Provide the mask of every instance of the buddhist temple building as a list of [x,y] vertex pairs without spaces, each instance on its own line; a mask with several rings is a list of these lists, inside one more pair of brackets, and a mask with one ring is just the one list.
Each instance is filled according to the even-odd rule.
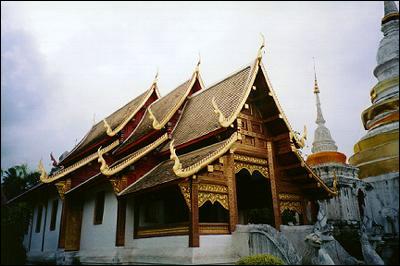
[[268,224],[279,230],[282,224],[310,225],[315,223],[318,208],[315,202],[338,195],[335,183],[327,184],[306,162],[299,151],[305,144],[305,133],[301,137],[293,131],[281,107],[262,63],[263,44],[252,62],[205,89],[200,72],[200,61],[188,79],[164,96],[160,96],[156,77],[147,90],[121,108],[93,126],[77,145],[57,162],[57,170],[48,175],[40,161],[41,184],[19,197],[34,203],[34,214],[25,241],[29,261],[52,261],[63,265],[74,262],[89,263],[231,263],[237,260],[232,236],[237,226],[252,223]]
[[399,14],[395,1],[384,1],[384,16],[381,22],[381,30],[384,36],[380,42],[376,58],[378,63],[373,72],[379,82],[371,89],[370,96],[372,105],[362,112],[361,116],[364,127],[368,132],[354,145],[354,155],[349,159],[349,163],[359,168],[359,178],[371,185],[373,189],[367,193],[366,198],[367,214],[367,226],[379,225],[384,232],[385,238],[390,239],[396,239],[398,247],[399,227],[399,105]]

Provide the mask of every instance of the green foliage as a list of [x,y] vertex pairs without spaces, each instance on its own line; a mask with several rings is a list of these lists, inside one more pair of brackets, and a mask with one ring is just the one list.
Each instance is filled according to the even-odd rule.
[[36,172],[29,172],[26,163],[21,165],[17,165],[8,169],[5,171],[1,170],[2,180],[2,190],[5,195],[7,200],[9,200],[17,196],[35,185],[39,183],[40,173]]
[[270,254],[256,254],[258,255],[254,255],[243,257],[238,261],[237,260],[236,265],[285,265],[285,263],[279,258]]
[[8,169],[5,171],[1,170],[2,181],[1,186],[2,197],[1,216],[1,265],[12,265],[25,264],[26,256],[26,252],[22,244],[24,235],[27,231],[31,215],[31,208],[26,202],[16,202],[11,204],[3,205],[3,195],[7,201],[19,195],[38,183],[40,174],[36,172],[29,172],[26,165],[18,165]]

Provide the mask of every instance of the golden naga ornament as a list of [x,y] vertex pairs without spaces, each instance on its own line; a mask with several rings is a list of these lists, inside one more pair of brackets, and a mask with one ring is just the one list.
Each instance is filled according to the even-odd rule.
[[217,104],[215,100],[215,97],[212,98],[212,103],[214,110],[214,111],[218,116],[218,121],[221,126],[227,128],[225,127],[229,127],[232,124],[231,119],[225,117],[221,110],[219,109]]
[[106,120],[106,119],[101,120],[103,121],[103,124],[106,130],[107,135],[110,136],[115,136],[115,134],[119,131],[113,131],[112,129]]
[[154,129],[159,130],[162,128],[163,128],[163,124],[160,123],[155,116],[153,112],[152,113],[150,106],[148,109],[149,118],[152,120],[152,125]]
[[292,142],[293,140],[298,144],[300,148],[304,148],[307,138],[307,128],[305,124],[304,126],[304,130],[302,135],[299,139],[297,136],[293,131],[290,131],[290,138]]
[[179,177],[187,177],[191,176],[195,174],[200,170],[219,158],[228,151],[229,151],[238,138],[237,132],[232,134],[230,138],[216,150],[197,162],[185,168],[183,168],[181,163],[176,153],[174,146],[174,139],[170,143],[170,159],[174,161],[173,170],[175,174]]
[[263,34],[261,32],[260,34],[262,39],[262,43],[258,51],[257,60],[261,61],[262,57],[262,52],[264,47],[265,49],[265,38]]

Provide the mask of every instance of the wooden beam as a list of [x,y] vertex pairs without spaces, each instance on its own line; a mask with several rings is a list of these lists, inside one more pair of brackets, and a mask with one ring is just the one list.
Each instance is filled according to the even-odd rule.
[[199,217],[198,196],[198,180],[197,180],[194,175],[190,180],[190,188],[191,208],[189,213],[190,217],[189,230],[189,247],[199,247]]
[[282,119],[282,115],[280,114],[276,114],[278,115],[274,115],[262,120],[263,123],[269,123],[279,119]]
[[276,159],[275,154],[274,143],[271,141],[267,141],[267,148],[268,160],[269,164],[268,165],[270,178],[271,186],[271,190],[273,206],[274,215],[275,227],[278,231],[279,229],[282,221],[281,220],[280,207],[279,196],[278,198],[279,191],[277,183],[277,174],[279,170],[277,169],[276,164]]
[[116,235],[116,241],[115,245],[118,246],[124,246],[125,240],[125,232],[126,212],[126,198],[118,198],[117,216]]
[[317,189],[318,187],[316,183],[308,183],[310,184],[305,184],[300,186],[300,189]]
[[234,165],[234,159],[233,154],[229,153],[227,153],[229,154],[223,157],[224,163],[224,175],[226,176],[227,180],[228,193],[229,209],[229,226],[231,234],[235,230],[238,219],[238,214],[236,192],[236,179]]
[[279,170],[283,171],[295,168],[299,168],[301,167],[301,163],[298,162],[298,163],[288,165],[284,166],[279,166]]
[[287,138],[288,139],[290,138],[289,133],[290,132],[285,132],[283,133],[282,133],[273,137],[272,140],[275,141],[279,141]]

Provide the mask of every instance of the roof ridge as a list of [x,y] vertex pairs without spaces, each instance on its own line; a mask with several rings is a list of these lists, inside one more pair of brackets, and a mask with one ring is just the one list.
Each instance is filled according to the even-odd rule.
[[202,93],[209,90],[230,78],[231,78],[236,75],[248,68],[250,67],[251,69],[253,62],[254,64],[254,60],[239,69],[235,69],[237,70],[231,72],[223,79],[215,82],[210,85],[206,88],[195,93],[189,97],[190,99],[193,98]]

